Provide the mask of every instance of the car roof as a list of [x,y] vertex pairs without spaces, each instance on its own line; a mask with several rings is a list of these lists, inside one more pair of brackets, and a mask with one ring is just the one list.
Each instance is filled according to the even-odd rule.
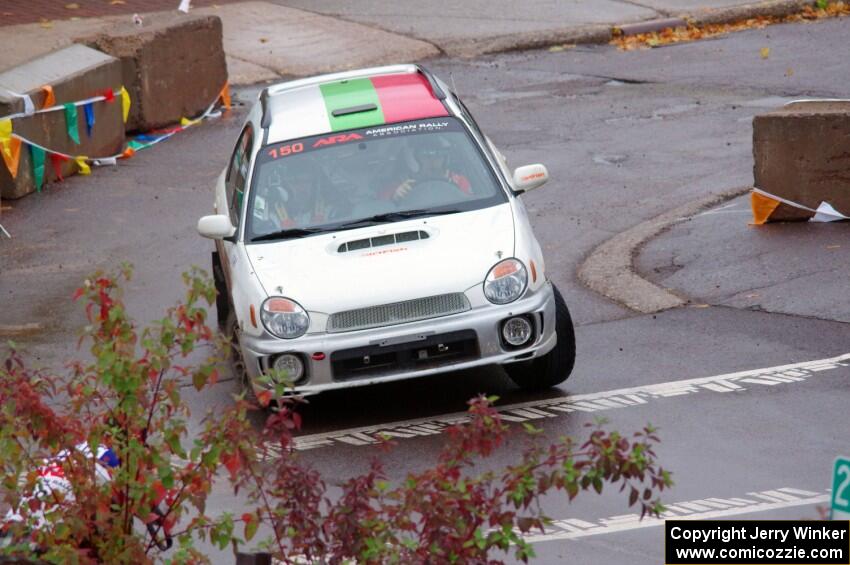
[[283,141],[321,134],[419,119],[443,117],[451,114],[444,101],[445,93],[431,74],[418,65],[395,65],[312,77],[270,86],[261,93],[260,98],[263,108],[263,125],[268,127],[267,143],[278,143]]

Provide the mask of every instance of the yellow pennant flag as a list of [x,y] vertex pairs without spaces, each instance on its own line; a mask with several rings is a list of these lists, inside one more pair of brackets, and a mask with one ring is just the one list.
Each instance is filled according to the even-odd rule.
[[87,175],[91,174],[91,169],[87,162],[88,157],[84,156],[78,156],[74,158],[78,168],[78,173],[82,175]]
[[0,150],[6,165],[12,177],[15,179],[18,171],[21,145],[21,140],[12,136],[12,121],[8,119],[6,120],[0,120]]
[[126,124],[131,106],[131,102],[129,94],[126,89],[122,86],[120,91],[122,102],[123,120]]
[[192,120],[185,117],[182,117],[180,121],[181,126],[186,127],[192,126],[193,125],[199,121],[200,120]]

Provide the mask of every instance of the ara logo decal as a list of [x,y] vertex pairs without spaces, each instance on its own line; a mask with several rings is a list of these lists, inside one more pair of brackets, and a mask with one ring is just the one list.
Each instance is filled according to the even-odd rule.
[[356,133],[352,133],[348,134],[341,134],[322,138],[313,143],[312,147],[314,148],[342,143],[345,143],[356,140],[362,140],[364,137]]

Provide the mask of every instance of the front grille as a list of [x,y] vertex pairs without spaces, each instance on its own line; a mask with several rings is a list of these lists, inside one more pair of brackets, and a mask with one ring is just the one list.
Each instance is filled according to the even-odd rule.
[[338,351],[331,354],[331,362],[334,380],[349,380],[415,371],[447,366],[478,358],[480,356],[476,332],[471,329],[424,337],[405,343],[390,345],[374,345]]
[[340,312],[330,315],[326,330],[331,333],[351,331],[399,324],[454,314],[470,310],[470,305],[464,293],[451,293],[441,295]]

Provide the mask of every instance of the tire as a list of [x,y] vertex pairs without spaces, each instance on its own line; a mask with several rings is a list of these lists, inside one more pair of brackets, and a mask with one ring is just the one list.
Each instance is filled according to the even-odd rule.
[[216,299],[217,321],[219,328],[223,331],[225,330],[229,314],[231,310],[228,295],[227,288],[219,256],[217,252],[212,252],[212,269],[214,285],[216,290]]
[[529,362],[505,365],[506,371],[515,384],[524,390],[535,391],[553,387],[565,381],[571,374],[575,359],[575,337],[573,325],[568,308],[558,289],[553,285],[554,296],[556,309],[556,324],[557,344],[550,352]]
[[229,359],[234,378],[245,393],[245,399],[253,403],[257,402],[253,387],[250,382],[250,378],[245,368],[244,361],[239,343],[239,330],[238,321],[232,308],[228,308],[228,312],[226,320],[222,329],[227,339],[230,346]]

